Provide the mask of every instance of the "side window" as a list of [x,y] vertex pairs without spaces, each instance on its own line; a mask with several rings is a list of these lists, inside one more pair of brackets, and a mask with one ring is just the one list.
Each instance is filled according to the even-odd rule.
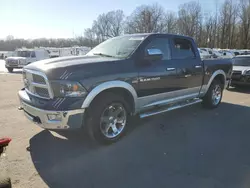
[[33,58],[37,57],[36,56],[34,51],[31,52],[31,57]]
[[188,39],[175,38],[174,41],[174,49],[176,58],[180,59],[184,59],[191,58],[195,57],[195,55],[191,41],[187,40]]
[[155,39],[154,39],[147,45],[145,49],[145,54],[146,52],[146,50],[151,49],[158,49],[162,51],[163,55],[163,60],[166,60],[170,59],[170,53],[169,40],[166,38],[157,38]]

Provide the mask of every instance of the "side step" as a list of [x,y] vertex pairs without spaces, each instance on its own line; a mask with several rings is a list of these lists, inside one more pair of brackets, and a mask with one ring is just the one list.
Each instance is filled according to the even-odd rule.
[[140,118],[144,118],[155,115],[160,114],[165,112],[170,111],[184,107],[192,105],[198,103],[202,102],[202,100],[200,99],[192,99],[194,100],[190,100],[180,103],[174,104],[161,107],[157,107],[157,106],[151,111],[147,111],[142,113],[141,115],[140,113]]

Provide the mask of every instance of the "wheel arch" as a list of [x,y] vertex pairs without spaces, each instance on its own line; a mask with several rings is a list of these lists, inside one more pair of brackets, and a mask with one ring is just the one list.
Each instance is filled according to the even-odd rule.
[[88,108],[94,100],[95,99],[103,93],[106,92],[112,92],[119,93],[123,91],[125,92],[125,93],[128,97],[129,102],[132,102],[132,111],[135,112],[137,105],[137,94],[134,88],[129,83],[122,81],[107,81],[109,82],[105,82],[95,87],[88,95],[84,101],[81,107],[82,108]]
[[225,87],[226,79],[226,75],[224,71],[220,69],[220,70],[215,71],[210,78],[207,85],[203,85],[201,89],[200,97],[203,97],[207,92],[210,86],[215,79],[219,79],[224,85],[223,90]]

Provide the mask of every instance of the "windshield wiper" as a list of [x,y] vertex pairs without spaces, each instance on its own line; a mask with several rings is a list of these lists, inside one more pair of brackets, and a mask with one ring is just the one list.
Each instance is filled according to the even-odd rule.
[[93,55],[98,55],[108,57],[113,57],[115,56],[107,55],[109,54],[97,53],[93,53]]

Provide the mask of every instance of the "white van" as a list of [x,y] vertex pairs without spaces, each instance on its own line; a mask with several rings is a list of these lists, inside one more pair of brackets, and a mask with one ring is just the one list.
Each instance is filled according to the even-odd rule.
[[20,50],[16,50],[13,57],[9,57],[5,59],[6,63],[5,62],[5,67],[7,68],[9,72],[13,72],[14,67],[16,69],[18,69],[23,68],[24,66],[39,60],[47,59],[49,58],[49,54],[47,50],[43,49],[36,49],[32,50],[28,49],[22,49]]

